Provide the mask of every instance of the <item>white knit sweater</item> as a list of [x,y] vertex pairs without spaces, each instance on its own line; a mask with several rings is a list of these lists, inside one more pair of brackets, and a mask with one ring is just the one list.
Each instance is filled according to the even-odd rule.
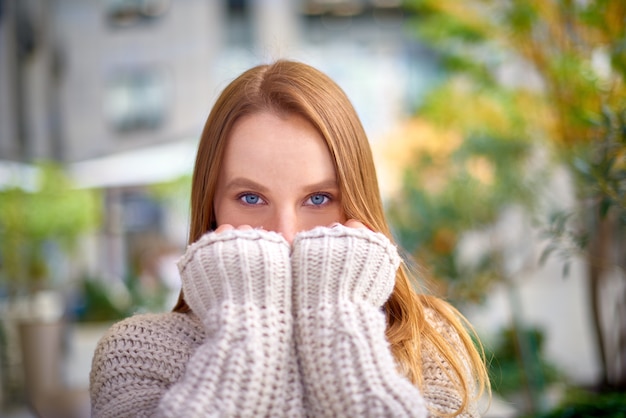
[[[385,318],[381,308],[393,290],[396,270],[400,261],[396,249],[383,235],[366,230],[339,227],[317,228],[297,235],[292,247],[277,233],[258,230],[209,233],[190,246],[179,262],[184,294],[192,313],[173,313],[137,315],[114,325],[100,341],[94,354],[90,384],[93,417],[149,417],[266,416],[427,417],[427,407],[452,413],[460,404],[459,395],[439,362],[424,352],[424,395],[398,372],[385,337]],[[451,330],[431,314],[429,318],[445,333]],[[462,416],[475,416],[473,411]]]

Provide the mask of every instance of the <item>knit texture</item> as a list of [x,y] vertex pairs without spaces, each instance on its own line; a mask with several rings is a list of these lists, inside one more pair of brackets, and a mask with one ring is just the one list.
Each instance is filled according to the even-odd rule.
[[317,228],[299,235],[293,242],[292,265],[294,277],[294,306],[296,318],[296,340],[297,352],[305,394],[305,407],[309,416],[400,417],[427,417],[425,402],[416,386],[399,374],[385,337],[386,320],[381,308],[392,292],[400,259],[395,248],[384,235],[361,229],[352,229],[340,225],[331,229]]
[[[296,235],[292,249],[279,234],[255,230],[208,234],[189,247],[179,264],[185,297],[193,312],[138,315],[115,324],[100,341],[94,354],[90,382],[93,417],[316,416],[427,416],[426,406],[439,411],[452,411],[461,404],[459,395],[444,363],[429,351],[424,351],[424,395],[398,372],[385,337],[385,319],[381,307],[390,295],[399,261],[395,247],[381,234],[339,226],[334,228],[319,228]],[[459,337],[436,314],[426,318],[460,345]],[[479,416],[469,412],[462,417]]]
[[259,230],[241,231],[233,230],[218,234],[207,234],[191,246],[178,264],[183,283],[183,291],[190,308],[199,316],[210,336],[191,359],[185,375],[164,397],[159,407],[159,416],[176,417],[181,416],[180,405],[185,405],[185,416],[275,416],[279,414],[301,415],[301,391],[294,354],[295,348],[292,335],[291,293],[291,274],[288,244],[279,234]]
[[[425,343],[422,349],[422,369],[424,376],[428,377],[424,382],[423,393],[429,407],[440,414],[448,414],[455,413],[460,407],[462,403],[459,394],[458,381],[449,365],[445,361],[441,355],[431,343]],[[437,312],[431,309],[425,309],[426,319],[435,329],[439,334],[444,336],[448,343],[456,348],[456,353],[467,355],[467,352],[458,334],[441,317]],[[477,403],[473,402],[467,406],[462,414],[458,415],[459,418],[472,418],[480,416]],[[465,363],[465,374],[470,377],[471,371],[469,364]],[[475,392],[476,388],[473,384],[469,391]]]
[[99,341],[93,357],[90,379],[90,389],[92,413],[93,418],[153,417],[159,403],[169,388],[181,379],[188,365],[191,357],[206,337],[206,333],[198,318],[191,314],[169,313],[165,314],[147,314],[130,317],[112,326]]

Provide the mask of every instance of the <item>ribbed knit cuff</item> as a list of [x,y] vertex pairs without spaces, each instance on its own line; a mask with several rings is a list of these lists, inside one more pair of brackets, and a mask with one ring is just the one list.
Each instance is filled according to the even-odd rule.
[[302,395],[293,339],[293,317],[291,309],[291,274],[288,243],[278,234],[259,230],[231,230],[219,234],[209,233],[192,245],[178,263],[183,283],[184,296],[191,309],[202,321],[206,329],[206,338],[190,358],[183,378],[169,389],[161,401],[158,412],[160,417],[255,416],[302,415]]
[[292,268],[294,277],[298,277],[299,290],[295,296],[299,307],[312,308],[321,303],[335,304],[342,300],[348,300],[359,303],[365,302],[378,307],[382,306],[393,290],[396,272],[401,260],[395,246],[383,234],[364,229],[349,228],[342,225],[337,225],[331,228],[320,227],[298,234],[294,240],[292,252]]
[[337,226],[332,228],[317,228],[298,235],[294,241],[292,255],[292,269],[294,288],[294,311],[296,348],[305,397],[305,407],[311,416],[408,417],[426,417],[427,413],[420,391],[398,372],[385,335],[386,321],[380,308],[392,292],[395,282],[395,275],[400,259],[394,246],[381,234],[366,230]]
[[280,311],[289,312],[291,307],[291,270],[289,256],[289,245],[283,237],[276,233],[260,230],[230,230],[220,233],[208,233],[189,246],[185,254],[178,262],[185,299],[194,313],[205,322],[210,312],[224,304],[237,306],[252,305],[261,308],[270,307]]

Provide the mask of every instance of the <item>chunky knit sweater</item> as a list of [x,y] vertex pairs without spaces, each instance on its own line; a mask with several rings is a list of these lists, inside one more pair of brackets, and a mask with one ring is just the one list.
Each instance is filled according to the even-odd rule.
[[[185,297],[192,312],[137,315],[116,324],[101,339],[95,351],[90,378],[93,417],[315,416],[384,417],[427,417],[429,408],[452,413],[460,404],[460,398],[442,362],[427,352],[423,352],[424,394],[398,371],[385,336],[386,322],[382,307],[392,292],[400,259],[395,248],[382,234],[339,226],[331,228],[318,228],[298,234],[291,247],[279,234],[258,230],[231,230],[219,234],[209,233],[190,246],[178,263]],[[454,338],[449,328],[431,312],[427,315],[436,327]],[[474,411],[462,416],[474,416]]]

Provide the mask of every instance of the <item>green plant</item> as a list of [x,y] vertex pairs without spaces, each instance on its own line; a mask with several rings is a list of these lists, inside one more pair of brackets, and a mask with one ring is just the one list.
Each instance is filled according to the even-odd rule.
[[[493,390],[501,395],[506,396],[523,390],[529,379],[534,379],[533,384],[537,387],[545,387],[551,383],[558,382],[562,377],[555,367],[546,360],[543,354],[543,349],[545,337],[543,332],[536,328],[528,328],[520,331],[509,328],[505,328],[500,331],[493,346],[486,349],[487,358],[490,358],[490,377]],[[520,363],[520,356],[521,344],[520,337],[525,339],[530,349],[529,354],[532,359],[530,363],[531,372],[527,373],[524,365]]]
[[626,416],[626,394],[622,392],[608,392],[594,393],[581,390],[570,391],[561,405],[545,414],[537,416],[537,418],[594,418],[598,417],[609,418],[622,418]]
[[100,209],[99,197],[96,191],[76,189],[61,167],[48,163],[38,165],[38,178],[34,190],[27,190],[21,187],[11,187],[0,190],[0,231],[2,238],[0,242],[0,284],[9,296],[33,292],[50,286],[50,260],[53,254],[70,254],[75,250],[80,235],[98,226]]
[[116,296],[109,284],[97,279],[86,277],[81,280],[82,288],[79,295],[80,306],[74,307],[74,311],[75,319],[82,322],[107,321],[113,321],[120,320],[128,316],[132,313],[129,309],[130,300],[123,288]]
[[388,201],[387,212],[400,242],[422,265],[427,266],[430,278],[440,287],[444,287],[443,294],[454,301],[481,301],[493,284],[503,280],[501,248],[491,246],[480,254],[480,258],[469,265],[463,261],[458,249],[464,233],[471,231],[488,231],[493,228],[502,212],[513,205],[532,207],[535,179],[519,174],[523,172],[532,151],[532,144],[524,141],[497,137],[490,132],[469,134],[464,140],[444,153],[436,153],[426,150],[418,150],[406,171],[400,191]]
[[[599,386],[626,387],[626,368],[622,360],[626,330],[623,315],[603,319],[600,304],[614,304],[604,311],[623,312],[625,299],[616,297],[610,300],[599,300],[610,275],[626,280],[626,252],[614,250],[623,247],[626,234],[626,130],[625,126],[626,102],[626,3],[620,0],[595,0],[582,2],[573,0],[466,0],[410,0],[405,2],[417,18],[413,29],[417,36],[437,52],[443,70],[447,74],[426,98],[419,110],[420,117],[457,132],[465,141],[482,132],[493,138],[534,143],[548,156],[545,160],[566,167],[575,179],[576,207],[563,208],[556,215],[552,209],[536,216],[543,221],[549,240],[546,253],[564,256],[566,267],[572,256],[582,256],[588,264],[589,303],[602,370]],[[460,236],[463,228],[452,231],[452,236]],[[446,264],[454,271],[453,257]],[[418,171],[423,166],[415,165],[410,171]],[[430,219],[424,219],[422,224],[429,225]]]
[[163,310],[168,290],[163,286],[153,289],[148,289],[142,285],[138,277],[130,275],[125,281],[113,283],[96,278],[88,277],[81,278],[81,289],[77,296],[78,304],[71,307],[76,320],[82,322],[105,321],[116,321],[133,315],[138,312],[159,312]]

